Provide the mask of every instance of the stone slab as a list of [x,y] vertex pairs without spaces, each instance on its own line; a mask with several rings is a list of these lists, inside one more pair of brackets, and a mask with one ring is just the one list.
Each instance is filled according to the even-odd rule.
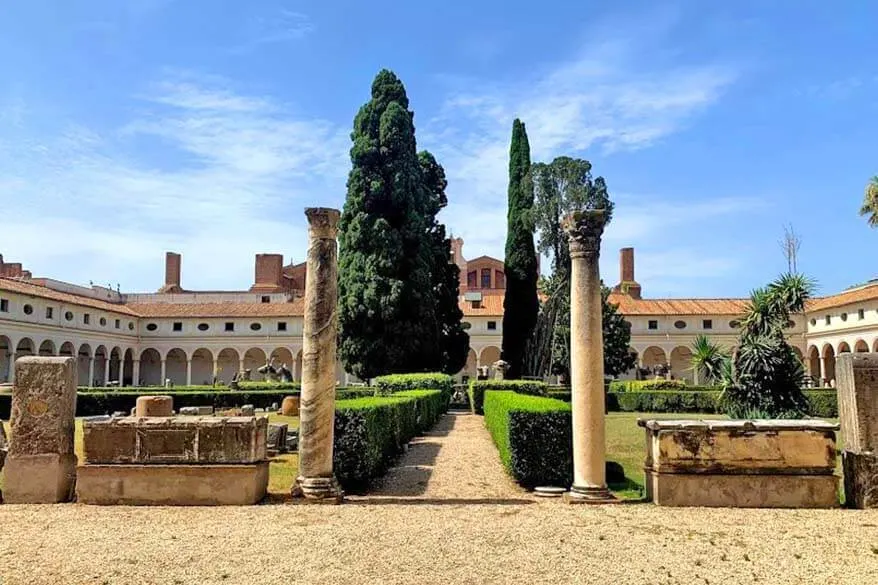
[[33,504],[44,503],[48,504],[66,502],[72,498],[76,476],[76,456],[72,454],[58,454],[46,453],[34,455],[11,455],[7,458],[4,471],[5,477],[3,491],[4,502],[11,504]]
[[646,467],[658,473],[751,473],[774,474],[832,474],[836,464],[836,446],[835,431],[839,426],[823,421],[653,421],[642,421],[646,431],[647,444]]
[[11,415],[11,438],[9,449],[9,456],[48,454],[72,455],[74,451],[74,421],[76,401],[76,375],[74,358],[65,357],[23,357],[15,361],[16,381],[13,391]]
[[263,417],[188,417],[175,417],[117,418],[106,421],[88,422],[83,423],[83,455],[85,464],[240,464],[260,462],[266,460],[266,448],[268,419]]
[[252,464],[212,465],[87,465],[79,466],[76,487],[77,502],[85,504],[106,505],[158,505],[181,506],[250,505],[260,502],[266,496],[269,474],[269,462],[261,462]]
[[845,450],[855,453],[878,452],[878,353],[844,353],[837,357],[836,367],[839,416],[845,439]]
[[136,403],[134,415],[138,417],[168,417],[173,415],[173,400],[171,396],[138,396]]
[[267,442],[267,447],[278,452],[282,452],[287,450],[288,425],[284,423],[277,424],[273,423],[268,425]]
[[735,507],[748,508],[834,508],[839,506],[838,495],[839,478],[834,475],[787,475],[751,474],[700,474],[656,473],[647,469],[646,474],[646,498],[661,506]]
[[878,453],[855,453],[845,450],[842,454],[842,458],[846,506],[861,509],[878,508]]

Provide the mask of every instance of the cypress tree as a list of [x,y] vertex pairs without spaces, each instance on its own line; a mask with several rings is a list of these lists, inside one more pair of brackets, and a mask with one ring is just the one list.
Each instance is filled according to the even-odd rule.
[[445,193],[447,182],[444,169],[428,151],[423,151],[418,155],[428,198],[425,213],[430,244],[434,293],[436,298],[436,312],[439,331],[440,363],[436,369],[452,375],[463,369],[466,364],[469,348],[469,336],[464,330],[462,324],[463,314],[459,305],[459,268],[451,259],[451,241],[446,236],[445,226],[438,221],[437,215],[447,204],[447,197]]
[[416,148],[413,120],[404,86],[392,71],[382,70],[373,81],[370,101],[363,105],[354,120],[351,154],[352,166],[347,185],[347,195],[339,227],[339,355],[346,369],[363,380],[389,373],[426,371],[434,369],[439,354],[436,303],[431,275],[431,252],[426,236],[425,208],[428,200]]
[[508,377],[519,378],[523,373],[526,347],[535,326],[539,307],[537,293],[538,267],[534,241],[534,229],[533,216],[534,194],[530,171],[530,151],[525,125],[518,118],[514,121],[510,151],[508,197],[507,230],[505,258],[506,291],[504,301],[502,359],[509,363]]

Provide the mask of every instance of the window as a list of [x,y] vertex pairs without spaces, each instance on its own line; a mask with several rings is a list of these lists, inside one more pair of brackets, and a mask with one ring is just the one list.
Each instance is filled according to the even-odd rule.
[[128,325],[128,329],[130,330],[134,330],[135,327],[133,322],[129,322]]
[[738,329],[740,326],[740,322],[737,320],[733,320],[729,322],[729,327],[733,329]]
[[173,322],[173,324],[172,328],[174,332],[181,332],[183,328],[183,326],[182,322]]
[[264,303],[270,303],[270,296],[266,295],[263,295],[261,298],[261,302]]
[[674,324],[674,327],[678,329],[685,329],[687,325],[685,321],[680,320],[676,320]]
[[24,313],[27,315],[31,315],[33,312],[33,306],[29,304],[25,304],[23,308]]
[[277,325],[277,330],[280,331],[287,331],[287,323],[285,322],[278,322]]
[[482,308],[482,304],[480,300],[473,300],[472,303],[472,308],[477,309],[478,309]]
[[209,324],[207,323],[200,323],[197,327],[199,331],[207,331],[209,328]]
[[73,321],[73,312],[71,311],[65,311],[64,314],[64,319],[66,319],[68,321]]
[[149,331],[156,331],[158,327],[156,323],[150,323],[146,325],[146,329]]
[[810,325],[812,326],[816,326],[816,319],[814,318],[813,317],[810,321]]
[[257,331],[261,330],[261,324],[259,323],[255,323],[255,322],[250,324],[250,329],[253,331]]
[[225,330],[226,332],[230,332],[234,331],[234,323],[232,322],[226,322],[225,325]]
[[858,312],[858,320],[863,320],[865,317],[865,313],[864,309],[859,309]]
[[656,320],[649,320],[648,323],[648,329],[651,330],[657,330],[658,328],[658,321]]
[[708,330],[712,329],[712,320],[708,319],[704,319],[702,325],[703,329]]
[[497,328],[497,322],[495,321],[488,321],[487,324],[487,329],[490,330],[496,330]]
[[100,325],[102,326],[106,326],[107,322],[107,320],[105,317],[101,317],[99,321]]
[[83,323],[87,325],[90,324],[90,314],[86,313],[84,313],[83,316]]
[[476,288],[477,284],[477,275],[475,271],[470,271],[467,275],[467,284],[468,288]]
[[825,318],[825,323],[826,325],[830,325],[831,323],[831,317],[830,315],[826,315]]
[[461,328],[464,330],[468,330],[471,329],[472,325],[470,322],[462,322],[461,324]]
[[481,288],[486,289],[491,289],[491,269],[481,269]]
[[9,301],[6,299],[0,299],[0,312],[8,312],[9,310]]
[[53,307],[47,307],[46,310],[46,319],[53,319]]
[[117,329],[121,328],[120,327],[120,319],[115,319],[114,327]]
[[848,316],[847,313],[842,313],[840,316],[842,321],[847,321]]

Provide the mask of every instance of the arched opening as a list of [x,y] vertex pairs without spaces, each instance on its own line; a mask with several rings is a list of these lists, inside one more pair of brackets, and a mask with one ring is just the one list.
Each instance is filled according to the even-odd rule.
[[823,353],[824,370],[823,377],[824,385],[835,387],[835,351],[831,345],[828,344],[824,346]]
[[240,366],[240,359],[237,351],[231,348],[227,348],[220,351],[217,356],[217,376],[219,381],[227,386],[239,370]]
[[106,347],[100,344],[95,350],[94,359],[94,366],[92,379],[89,383],[89,386],[105,386],[107,381],[108,353]]
[[839,354],[846,353],[850,353],[851,351],[850,347],[847,342],[844,342],[844,341],[839,344],[838,351]]
[[91,382],[89,378],[92,350],[89,344],[82,344],[79,348],[77,354],[77,382],[78,386],[90,386]]
[[166,356],[166,367],[165,378],[170,381],[173,386],[185,386],[187,381],[187,357],[185,352],[179,348],[174,348],[169,351]]
[[108,364],[109,370],[109,382],[115,382],[121,386],[122,384],[121,374],[122,364],[122,353],[120,347],[115,347],[111,350]]
[[280,371],[281,367],[287,368],[294,380],[294,373],[295,365],[292,353],[287,347],[281,347],[273,350],[269,359],[272,363],[278,373],[277,378],[280,381]]
[[130,386],[135,385],[134,376],[134,354],[132,349],[130,348],[125,350],[123,358],[122,377],[122,386]]
[[812,345],[808,351],[808,371],[812,381],[812,383],[818,386],[822,385],[820,354],[818,348]]
[[258,373],[258,368],[264,366],[267,360],[265,353],[261,348],[249,348],[244,355],[244,370],[250,370],[250,380],[263,380],[264,376]]
[[662,369],[666,367],[668,362],[664,349],[654,346],[650,346],[642,353],[642,367],[647,370],[653,375],[662,375]]
[[52,341],[47,339],[42,342],[39,347],[38,356],[55,356],[55,343]]
[[0,382],[11,382],[13,352],[11,339],[6,336],[0,335]]
[[855,342],[854,351],[856,353],[869,353],[869,347],[867,343],[863,340],[858,340]]
[[686,381],[688,383],[694,382],[694,373],[691,367],[692,352],[688,347],[682,346],[677,346],[671,352],[670,358],[671,374],[673,378]]
[[873,347],[872,351],[878,353],[878,339],[877,339],[873,341]]
[[479,358],[479,362],[482,374],[486,373],[489,379],[493,378],[495,373],[494,371],[493,364],[501,359],[501,352],[499,348],[495,346],[489,346],[482,349]]
[[162,385],[161,374],[161,356],[157,350],[153,348],[147,348],[141,352],[139,374],[141,380],[135,381],[135,385],[140,386],[158,386]]
[[475,351],[471,347],[468,352],[467,360],[464,369],[462,373],[463,376],[469,379],[476,379],[477,375],[478,357]]
[[214,362],[213,357],[210,351],[203,348],[199,348],[193,352],[192,356],[191,377],[191,383],[194,385],[213,385],[213,366]]
[[64,342],[60,347],[58,353],[59,356],[70,357],[74,357],[76,352],[75,347],[71,342]]

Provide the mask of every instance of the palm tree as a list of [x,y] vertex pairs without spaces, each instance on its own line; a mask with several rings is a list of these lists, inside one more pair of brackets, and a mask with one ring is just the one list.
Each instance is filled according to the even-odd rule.
[[864,200],[859,212],[861,216],[868,216],[867,223],[872,227],[878,227],[878,175],[871,178],[865,189]]
[[723,376],[730,358],[729,353],[704,335],[698,335],[693,343],[692,348],[691,366],[698,379],[708,384],[720,384],[723,380]]

